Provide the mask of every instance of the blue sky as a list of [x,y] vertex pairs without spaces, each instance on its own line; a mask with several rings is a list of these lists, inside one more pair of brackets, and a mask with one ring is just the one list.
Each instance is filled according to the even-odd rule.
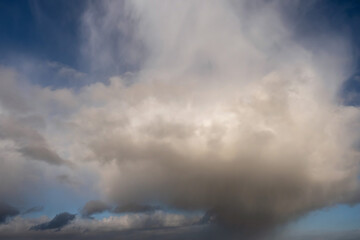
[[84,9],[85,1],[78,1],[76,5],[60,1],[1,1],[1,50],[6,53],[1,55],[4,62],[7,58],[18,55],[25,57],[32,57],[46,61],[56,61],[79,69],[78,63],[79,47],[81,35],[79,33],[80,27],[79,16]]
[[[288,232],[298,234],[360,231],[360,214],[358,178],[360,136],[358,115],[360,100],[360,4],[356,1],[319,0],[296,3],[283,1],[233,2],[204,4],[122,1],[97,2],[88,0],[70,1],[52,0],[1,0],[0,7],[0,132],[0,155],[4,179],[9,179],[8,183],[0,185],[0,200],[23,211],[34,206],[41,206],[44,210],[18,216],[35,224],[42,215],[51,219],[61,212],[75,213],[78,217],[74,226],[65,223],[71,233],[88,221],[80,216],[88,201],[97,200],[113,207],[135,203],[139,205],[158,205],[181,227],[182,217],[192,224],[200,216],[209,211],[220,225],[230,223],[242,230],[252,224],[247,219],[270,215],[271,223],[264,217],[264,226],[285,226]],[[109,208],[94,213],[96,224],[113,216],[128,217],[127,213],[116,213]],[[5,215],[9,230],[17,217]],[[151,219],[140,220],[147,223],[159,213],[135,213],[129,214],[144,214]],[[250,210],[246,208],[253,204],[265,212]],[[163,217],[160,226],[168,226]],[[14,231],[13,236],[28,233]],[[280,210],[277,204],[287,205]]]

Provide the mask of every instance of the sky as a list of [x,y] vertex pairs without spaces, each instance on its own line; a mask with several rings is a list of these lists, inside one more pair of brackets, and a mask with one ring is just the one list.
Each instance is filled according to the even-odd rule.
[[359,1],[317,0],[300,1],[270,0],[194,0],[176,1],[150,0],[63,1],[59,0],[0,0],[0,239],[200,239],[289,240],[308,239],[351,240],[360,239],[360,5]]

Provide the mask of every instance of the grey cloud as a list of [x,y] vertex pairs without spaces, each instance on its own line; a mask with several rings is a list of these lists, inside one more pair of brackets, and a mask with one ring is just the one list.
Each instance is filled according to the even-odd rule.
[[30,158],[34,160],[38,160],[46,162],[50,164],[56,165],[60,165],[65,163],[65,161],[55,152],[48,148],[48,146],[41,145],[29,144],[19,149],[19,153],[20,152],[25,156]]
[[116,208],[112,210],[112,212],[117,213],[134,213],[149,212],[153,212],[153,211],[161,209],[161,208],[157,206],[147,205],[137,204],[134,203],[130,204],[118,206]]
[[114,213],[150,213],[161,209],[160,207],[156,206],[131,203],[124,205],[117,206],[114,208],[110,205],[104,202],[97,200],[94,200],[87,202],[84,206],[80,211],[83,217],[88,218],[95,214],[102,213],[106,211],[108,211]]
[[13,118],[6,117],[2,117],[0,120],[0,139],[5,139],[13,140],[17,145],[19,152],[30,159],[35,160],[43,161],[55,165],[60,165],[68,163],[63,159],[53,150],[49,146],[47,142],[43,136],[38,132],[34,129],[20,122]]
[[0,202],[0,224],[4,223],[11,217],[13,217],[19,214],[20,212],[14,207],[4,202]]
[[3,106],[8,109],[12,112],[28,112],[31,108],[28,101],[27,101],[26,97],[28,93],[19,87],[17,80],[16,82],[17,75],[15,71],[6,68],[0,67],[0,106]]
[[83,208],[81,209],[81,213],[83,217],[90,217],[95,214],[101,213],[107,211],[111,209],[111,206],[101,201],[96,200],[92,200],[92,201],[87,202]]
[[69,78],[73,80],[80,80],[85,78],[86,76],[86,74],[70,67],[66,65],[56,62],[55,62],[50,61],[46,63],[48,66],[56,70],[58,75],[62,75]]
[[60,174],[62,175],[58,175],[57,178],[61,183],[72,185],[78,185],[80,183],[77,179],[70,175],[66,174]]
[[87,229],[94,232],[99,231],[110,231],[141,230],[146,229],[169,228],[173,228],[191,226],[195,224],[200,220],[201,214],[194,214],[174,213],[168,212],[161,210],[156,211],[146,212],[132,212],[124,213],[120,215],[112,216],[100,220],[85,218],[77,219],[73,224],[64,230],[79,229]]
[[207,240],[215,240],[219,239],[232,240],[242,239],[251,240],[299,240],[303,239],[316,240],[324,239],[335,240],[354,240],[359,239],[360,234],[358,230],[340,231],[334,231],[330,233],[317,232],[310,232],[291,234],[279,231],[279,232],[263,236],[256,236],[250,237],[238,232],[229,231],[229,229],[220,227],[215,225],[197,225],[174,227],[142,228],[128,229],[116,229],[112,228],[108,229],[91,228],[95,226],[90,224],[87,228],[83,228],[74,222],[68,225],[60,231],[31,231],[21,230],[18,225],[17,232],[5,231],[0,231],[0,238],[5,239],[72,239],[76,240],[85,239],[98,239],[105,238],[111,240],[119,239],[130,240],[144,239],[149,240],[156,239],[179,240],[184,239]]
[[[198,221],[199,216],[195,215],[187,215],[172,213],[162,211],[158,211],[150,214],[137,213],[127,214],[123,214],[120,216],[111,216],[101,220],[86,218],[75,218],[62,227],[60,231],[32,231],[35,230],[49,230],[54,229],[59,230],[56,226],[63,225],[59,223],[49,224],[55,221],[56,217],[52,220],[42,224],[46,218],[44,217],[33,219],[17,217],[12,219],[8,224],[0,225],[0,238],[10,239],[16,236],[20,238],[26,235],[26,239],[42,239],[47,237],[51,239],[54,237],[60,239],[71,239],[71,237],[82,239],[83,236],[89,239],[98,238],[102,236],[111,239],[115,237],[125,239],[136,239],[142,236],[146,237],[155,236],[168,232],[176,232],[180,233],[184,231],[198,231],[192,228],[193,224]],[[61,223],[63,223],[72,216],[62,217]]]
[[148,240],[163,239],[176,240],[187,239],[204,240],[206,239],[215,240],[219,238],[229,240],[236,239],[224,231],[210,230],[206,228],[190,226],[191,227],[175,227],[148,229],[115,230],[107,231],[94,231],[88,230],[83,232],[73,231],[67,231],[63,230],[59,232],[40,231],[24,232],[18,232],[17,234],[0,232],[0,237],[6,239],[43,239],[50,240],[54,239],[83,240],[95,240],[105,238],[111,240],[123,239],[126,240]]
[[74,220],[76,215],[65,212],[57,215],[51,220],[48,222],[47,222],[37,225],[31,227],[30,230],[37,230],[35,231],[42,230],[48,230],[55,229],[59,230],[65,226],[69,224]]
[[[107,76],[117,74],[138,70],[146,52],[141,39],[136,35],[137,21],[136,16],[131,11],[129,2],[125,1],[113,1],[110,5],[97,2],[92,2],[83,16],[83,32],[87,39],[83,43],[83,60],[89,67],[93,73]],[[104,40],[107,43],[104,45]]]

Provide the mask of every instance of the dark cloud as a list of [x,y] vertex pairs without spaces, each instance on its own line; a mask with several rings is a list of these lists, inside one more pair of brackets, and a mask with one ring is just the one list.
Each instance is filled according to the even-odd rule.
[[107,211],[111,209],[111,206],[101,201],[96,200],[92,200],[92,201],[87,202],[83,208],[81,209],[81,213],[83,217],[90,217],[94,214],[103,213],[101,212]]
[[11,217],[15,216],[19,214],[19,211],[14,207],[4,202],[0,202],[0,224],[6,222],[7,219]]
[[74,220],[76,215],[65,212],[63,213],[61,213],[55,216],[51,221],[37,225],[34,226],[29,229],[31,230],[44,230],[55,229],[59,230],[70,223],[73,219]]

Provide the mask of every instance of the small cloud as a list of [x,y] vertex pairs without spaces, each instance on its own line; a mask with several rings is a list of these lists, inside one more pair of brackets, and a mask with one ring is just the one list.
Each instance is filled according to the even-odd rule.
[[55,229],[59,230],[70,223],[70,222],[74,220],[76,215],[65,212],[63,213],[61,213],[55,216],[51,221],[36,225],[30,228],[30,230],[36,230],[36,231],[40,230],[44,230]]
[[44,207],[42,206],[36,206],[32,207],[28,209],[22,213],[23,215],[36,212],[40,212],[43,211]]
[[54,69],[57,73],[59,75],[66,77],[71,77],[77,79],[85,78],[86,74],[68,66],[64,64],[58,62],[48,61],[47,64],[50,68]]
[[92,200],[92,201],[87,202],[81,211],[81,215],[84,217],[89,218],[94,214],[96,214],[104,212],[110,210],[111,208],[109,205],[101,201],[96,200]]
[[53,165],[60,165],[65,163],[66,161],[63,159],[54,151],[47,146],[43,144],[29,144],[19,149],[19,152],[28,157],[34,160],[37,160],[46,162]]

